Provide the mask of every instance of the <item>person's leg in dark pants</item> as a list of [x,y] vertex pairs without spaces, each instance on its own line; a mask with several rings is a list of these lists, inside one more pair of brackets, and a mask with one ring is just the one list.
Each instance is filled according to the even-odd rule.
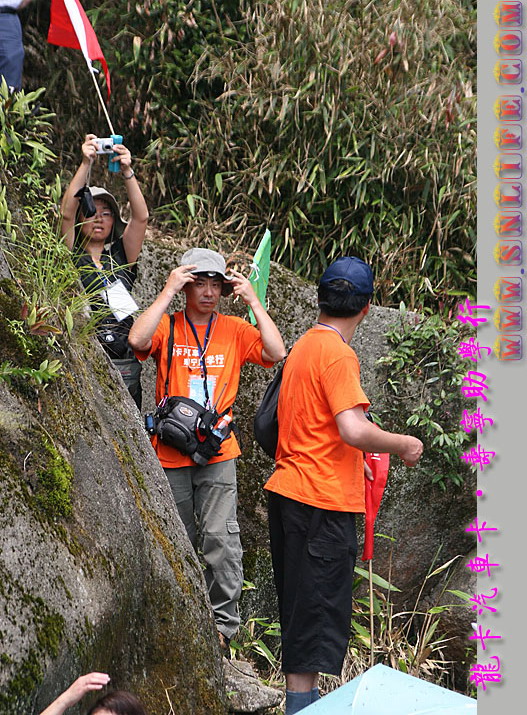
[[16,13],[4,13],[0,15],[0,78],[4,77],[9,88],[17,90],[20,90],[22,86],[22,76],[24,56],[24,51],[21,26],[19,18]]
[[340,674],[348,643],[351,614],[351,595],[357,546],[354,514],[323,510],[271,493],[269,497],[269,521],[274,574],[279,599],[282,630],[282,669],[286,675],[286,713],[292,715],[318,698],[318,672]]

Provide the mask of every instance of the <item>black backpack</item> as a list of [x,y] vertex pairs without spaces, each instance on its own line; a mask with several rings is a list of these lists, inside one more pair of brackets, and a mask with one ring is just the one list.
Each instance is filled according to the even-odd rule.
[[[254,417],[254,435],[256,440],[265,453],[275,459],[278,440],[278,421],[277,412],[279,396],[284,366],[286,361],[284,360],[273,378],[267,387],[263,397]],[[373,418],[369,412],[365,412],[366,418],[373,422]]]
[[254,435],[256,440],[265,453],[274,459],[276,454],[278,439],[278,421],[277,412],[279,395],[285,359],[267,387],[263,397],[254,417]]

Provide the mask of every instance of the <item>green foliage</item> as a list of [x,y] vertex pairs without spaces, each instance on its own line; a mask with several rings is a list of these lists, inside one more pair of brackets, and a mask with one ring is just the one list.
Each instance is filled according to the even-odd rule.
[[49,335],[53,344],[53,336],[63,335],[70,338],[73,333],[75,325],[80,328],[90,321],[83,320],[83,316],[87,315],[88,299],[85,293],[79,291],[79,281],[78,272],[73,263],[71,254],[60,235],[57,222],[50,210],[49,197],[36,195],[31,189],[27,194],[28,200],[36,202],[25,209],[27,222],[22,228],[21,236],[14,242],[10,242],[8,254],[11,266],[19,282],[26,307],[28,328],[34,333]]
[[[372,574],[372,581],[374,585],[392,592],[401,592],[397,587],[376,574]],[[355,565],[354,573],[358,575],[359,579],[354,583],[354,588],[359,585],[360,580],[368,577],[368,572],[365,570]]]
[[201,111],[196,129],[179,116],[173,118],[180,137],[169,131],[170,143],[155,137],[148,150],[149,157],[159,156],[165,169],[165,184],[179,190],[170,203],[170,219],[185,224],[194,219],[206,233],[213,225],[236,234],[241,245],[255,247],[263,226],[269,226],[275,240],[275,256],[306,277],[316,278],[329,261],[344,253],[356,253],[372,264],[378,279],[378,301],[388,306],[403,298],[411,306],[453,301],[452,293],[463,294],[474,290],[474,171],[473,32],[470,15],[448,0],[431,1],[417,19],[412,3],[387,4],[277,0],[272,3],[251,3],[245,13],[245,38],[209,48],[193,74],[194,86],[222,87],[213,100],[195,93]]
[[45,440],[44,444],[45,452],[45,466],[38,470],[38,481],[36,495],[37,504],[50,518],[65,517],[70,516],[72,509],[71,495],[73,476],[73,471],[71,466],[57,450],[51,442]]
[[54,153],[48,145],[51,125],[49,120],[53,118],[54,114],[41,112],[39,99],[44,92],[42,88],[36,91],[28,93],[21,92],[10,94],[3,76],[0,85],[0,167],[7,168],[15,165],[20,168],[20,162],[24,168],[33,170],[44,166],[49,159],[56,158]]
[[281,636],[280,624],[276,622],[272,622],[267,618],[251,617],[246,623],[241,625],[236,638],[232,640],[230,646],[233,654],[237,654],[254,659],[261,664],[259,666],[267,671],[277,671],[279,666],[279,659],[277,656],[278,645],[276,640]]
[[[116,31],[111,40],[116,65],[125,69],[127,81],[117,88],[119,95],[115,108],[120,126],[125,126],[157,139],[157,170],[162,156],[169,122],[178,121],[181,113],[192,129],[192,119],[196,112],[196,96],[215,96],[208,82],[192,89],[189,85],[189,80],[204,51],[209,47],[222,46],[239,33],[232,24],[240,15],[239,3],[235,0],[224,0],[218,8],[214,0],[197,0],[189,4],[181,0],[148,0],[138,5],[128,4],[125,10],[122,2],[107,2],[105,6],[92,11],[91,16],[95,22],[102,20]],[[164,194],[166,187],[162,172],[154,170],[154,188]],[[133,116],[129,117],[126,110],[133,105]]]
[[[353,634],[343,668],[342,680],[327,676],[322,685],[330,690],[355,677],[376,663],[381,662],[395,669],[446,687],[452,687],[452,663],[446,660],[443,649],[449,639],[444,636],[443,616],[454,609],[467,608],[470,595],[460,591],[448,591],[447,586],[454,566],[460,557],[456,557],[436,567],[432,564],[419,592],[413,609],[409,611],[398,611],[392,601],[389,589],[386,594],[373,587],[372,598],[355,595],[352,625]],[[445,576],[445,585],[441,590],[435,603],[425,608],[420,603],[426,586],[431,586],[430,581],[439,576]],[[446,603],[445,593],[451,593],[455,598]],[[475,657],[475,648],[467,655],[469,660]]]
[[[277,677],[279,670],[279,658],[281,629],[279,622],[271,622],[269,618],[252,616],[245,623],[241,625],[235,638],[231,640],[230,647],[232,656],[240,655],[244,658],[256,661],[260,670],[265,671],[267,679],[271,681]],[[257,587],[251,582],[244,579],[242,591],[254,591]]]
[[[386,335],[392,347],[389,354],[377,362],[384,367],[386,388],[390,393],[386,415],[389,422],[394,421],[398,428],[416,434],[426,445],[424,457],[426,467],[433,475],[432,480],[445,490],[449,480],[457,485],[462,484],[466,471],[460,460],[462,449],[469,441],[470,436],[460,428],[460,386],[466,373],[466,366],[457,352],[461,341],[467,336],[467,331],[459,322],[446,319],[437,314],[429,314],[425,317],[409,316],[405,306],[401,304],[399,321]],[[414,407],[404,426],[397,423],[398,403],[408,404],[409,400]]]
[[37,386],[45,386],[61,375],[62,363],[58,360],[54,360],[50,361],[46,360],[40,364],[38,368],[20,367],[14,366],[7,362],[0,363],[0,381],[10,382],[14,378],[28,379],[35,382]]
[[60,374],[61,364],[58,360],[50,360],[46,357],[48,350],[46,338],[31,332],[26,321],[23,317],[23,306],[19,293],[19,285],[12,281],[4,279],[0,281],[0,381],[4,381],[23,389],[28,382],[34,387],[44,386]]
[[[75,332],[79,338],[91,333],[99,316],[88,312],[89,296],[83,291],[79,291],[79,277],[70,252],[61,237],[56,205],[61,193],[61,179],[55,175],[49,185],[45,184],[44,163],[54,156],[47,145],[49,141],[49,117],[36,102],[41,93],[6,95],[0,89],[0,118],[6,130],[5,141],[0,147],[0,222],[7,238],[2,247],[16,282],[18,309],[0,321],[0,330],[16,341],[22,357],[1,353],[10,359],[2,362],[1,378],[5,379],[29,377],[41,386],[60,374],[60,362],[51,354],[42,355],[42,337],[48,353],[60,351]],[[18,211],[15,222],[9,207],[6,189],[9,182],[9,199],[16,199],[22,209]]]
[[[218,7],[215,0],[197,0],[189,4],[181,0],[145,0],[139,4],[124,0],[107,0],[103,3],[87,0],[83,5],[96,32],[111,71],[112,93],[109,110],[113,125],[136,154],[143,153],[146,139],[159,138],[161,152],[153,155],[152,174],[154,178],[153,190],[157,193],[166,191],[162,161],[164,143],[173,144],[170,134],[173,121],[180,116],[191,123],[199,112],[190,78],[205,49],[223,42],[239,34],[234,24],[240,18],[239,0],[224,0]],[[40,86],[45,75],[48,94],[57,106],[57,144],[63,157],[70,156],[75,164],[78,160],[79,138],[92,131],[100,136],[108,136],[108,126],[100,110],[92,82],[81,54],[70,49],[42,44],[41,38],[47,31],[49,14],[37,7],[32,17],[35,27],[30,29],[26,41],[33,51],[26,59],[25,72],[31,86]],[[204,82],[197,90],[212,96],[212,89]],[[104,96],[106,90],[101,79],[101,91]]]
[[[402,299],[411,307],[451,305],[461,296],[474,294],[475,286],[475,5],[471,1],[437,0],[373,3],[362,0],[275,0],[268,2],[198,0],[190,5],[178,0],[149,0],[141,4],[109,0],[88,10],[113,71],[112,116],[115,125],[136,154],[146,156],[141,172],[149,191],[148,204],[160,219],[178,228],[191,241],[220,246],[234,237],[239,248],[255,248],[265,226],[271,228],[275,257],[306,278],[315,278],[335,256],[352,252],[371,263],[377,276],[377,303],[396,306]],[[85,132],[108,133],[80,54],[65,48],[34,49],[45,54],[49,93],[56,98],[58,146],[77,163],[79,139]]]

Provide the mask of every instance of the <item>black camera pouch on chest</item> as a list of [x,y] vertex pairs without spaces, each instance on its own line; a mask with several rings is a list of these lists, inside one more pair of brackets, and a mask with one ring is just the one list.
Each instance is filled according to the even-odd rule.
[[163,444],[173,447],[183,454],[189,456],[197,463],[201,465],[206,464],[211,458],[220,454],[222,440],[213,432],[214,428],[219,419],[231,409],[229,407],[219,415],[214,408],[208,409],[191,398],[180,396],[168,396],[169,378],[174,339],[174,329],[175,317],[170,315],[170,331],[168,343],[167,374],[165,385],[165,399],[158,407],[153,417],[155,432]]

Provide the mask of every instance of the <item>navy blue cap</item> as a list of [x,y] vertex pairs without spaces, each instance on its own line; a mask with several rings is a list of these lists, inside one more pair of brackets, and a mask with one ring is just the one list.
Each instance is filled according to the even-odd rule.
[[356,257],[351,256],[349,257],[341,257],[331,264],[324,272],[320,280],[320,285],[327,285],[335,280],[343,280],[347,281],[355,287],[354,294],[361,295],[369,295],[373,294],[373,274],[370,266],[360,259]]

